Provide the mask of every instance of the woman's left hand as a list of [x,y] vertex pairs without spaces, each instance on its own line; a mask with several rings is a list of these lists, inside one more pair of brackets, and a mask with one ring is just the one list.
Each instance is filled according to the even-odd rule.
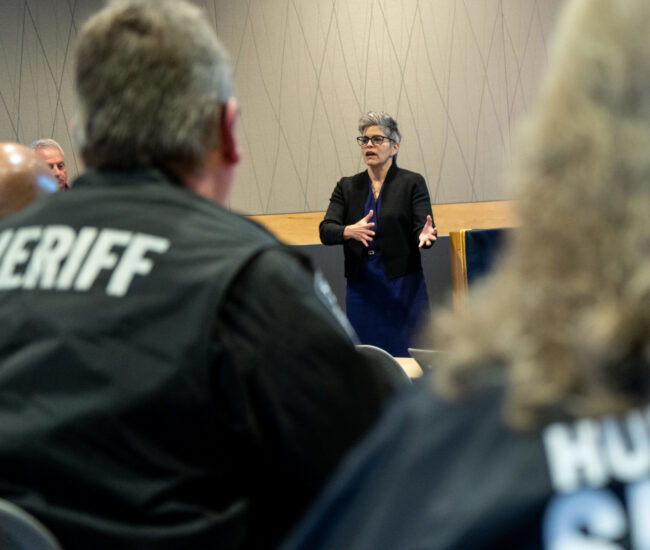
[[437,240],[437,229],[433,225],[433,221],[431,215],[427,215],[427,220],[423,229],[419,237],[419,248],[431,246],[433,242]]

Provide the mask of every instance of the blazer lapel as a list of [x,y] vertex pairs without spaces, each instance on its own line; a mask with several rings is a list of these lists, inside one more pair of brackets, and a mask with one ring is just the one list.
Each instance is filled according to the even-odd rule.
[[381,221],[387,204],[390,211],[391,206],[396,207],[397,198],[395,195],[400,189],[393,189],[392,184],[398,170],[395,159],[393,162],[387,174],[381,190],[382,203],[382,207],[380,210],[377,224],[381,227]]
[[351,187],[349,204],[351,205],[350,209],[349,218],[349,223],[355,223],[361,219],[364,215],[364,208],[368,193],[368,187],[369,177],[366,171],[359,173],[354,177],[353,184]]

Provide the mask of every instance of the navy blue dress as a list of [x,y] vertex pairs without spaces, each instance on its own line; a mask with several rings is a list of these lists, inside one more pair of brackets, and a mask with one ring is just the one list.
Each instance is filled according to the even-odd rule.
[[361,277],[347,280],[346,303],[346,313],[362,344],[370,344],[384,349],[396,357],[408,357],[408,346],[413,345],[418,331],[426,322],[429,309],[429,302],[423,272],[419,270],[390,280],[386,275],[381,249],[382,231],[378,224],[381,205],[383,186],[377,199],[373,196],[371,180],[368,179],[368,195],[364,209],[364,217],[373,209],[373,216],[369,221],[374,222],[375,238],[370,244],[365,254]]

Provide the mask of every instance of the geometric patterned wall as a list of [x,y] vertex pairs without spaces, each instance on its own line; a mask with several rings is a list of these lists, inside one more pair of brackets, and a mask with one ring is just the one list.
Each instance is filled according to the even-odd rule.
[[36,139],[54,137],[65,150],[69,176],[76,174],[80,167],[70,136],[70,125],[73,119],[75,102],[72,85],[72,54],[74,42],[80,23],[103,3],[97,1],[1,0],[0,5],[0,141],[16,141],[28,144]]
[[[368,110],[385,110],[397,118],[403,137],[398,164],[425,175],[433,203],[467,202],[508,198],[502,177],[512,152],[516,124],[535,98],[540,76],[547,59],[548,42],[562,0],[199,0],[231,55],[237,96],[243,112],[237,129],[243,155],[230,207],[248,214],[258,214],[325,210],[336,180],[364,169],[355,140],[359,115]],[[71,140],[75,106],[71,74],[71,55],[78,28],[88,15],[104,4],[99,0],[3,0],[0,4],[0,139],[28,143],[39,137],[54,137],[64,146],[71,174],[83,170]]]

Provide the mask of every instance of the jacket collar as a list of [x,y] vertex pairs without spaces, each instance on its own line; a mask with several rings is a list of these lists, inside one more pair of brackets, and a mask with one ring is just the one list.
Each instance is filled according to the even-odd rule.
[[91,169],[84,173],[74,180],[73,187],[79,187],[83,188],[100,185],[119,186],[133,186],[147,184],[153,184],[170,185],[180,187],[185,187],[182,181],[174,174],[169,171],[158,167],[142,166],[137,166],[133,168],[121,170],[99,169],[101,170]]
[[[398,169],[397,164],[395,158],[393,158],[393,161],[387,173],[385,178],[384,183],[385,184],[392,180],[396,174]],[[370,176],[367,169],[360,174],[365,174],[364,180],[366,183],[370,181]]]

